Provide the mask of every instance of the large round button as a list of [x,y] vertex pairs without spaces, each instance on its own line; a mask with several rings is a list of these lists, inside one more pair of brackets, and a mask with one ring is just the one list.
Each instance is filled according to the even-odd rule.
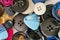
[[56,18],[59,22],[60,20],[60,2],[59,2],[55,4],[52,10],[52,14],[54,18]]
[[17,12],[21,12],[20,13],[24,11],[28,8],[29,4],[28,0],[14,0],[14,5],[12,7],[13,10]]
[[14,19],[14,27],[16,30],[25,32],[28,28],[27,27],[24,23],[23,20],[26,15],[20,14],[19,14],[15,16]]
[[29,2],[29,7],[23,12],[21,13],[24,14],[32,14],[34,9],[34,2],[33,4],[32,0],[28,0]]
[[34,8],[34,12],[38,15],[43,15],[45,13],[46,9],[46,5],[42,4],[44,3],[39,2],[35,4]]
[[56,35],[56,31],[60,26],[59,26],[57,21],[55,20],[57,19],[50,18],[46,20],[41,24],[42,28],[41,26],[42,30],[42,34],[47,37],[47,36],[51,36]]
[[1,3],[5,6],[12,6],[13,4],[13,0],[1,0]]

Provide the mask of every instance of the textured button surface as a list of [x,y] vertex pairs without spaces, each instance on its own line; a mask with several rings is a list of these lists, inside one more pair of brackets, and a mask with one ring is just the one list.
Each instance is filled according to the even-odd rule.
[[20,13],[24,11],[28,8],[29,4],[28,0],[14,0],[14,5],[12,7],[13,10],[17,12],[21,12]]

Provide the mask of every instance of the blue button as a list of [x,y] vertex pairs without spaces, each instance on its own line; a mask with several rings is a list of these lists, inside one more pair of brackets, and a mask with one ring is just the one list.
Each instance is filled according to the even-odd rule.
[[27,26],[33,30],[37,30],[39,26],[40,22],[40,21],[39,17],[35,14],[31,14],[29,15],[24,18],[24,22]]
[[8,34],[4,26],[0,24],[0,40],[2,39],[6,39],[8,36]]
[[58,2],[54,5],[59,9],[60,9],[60,2]]
[[34,3],[43,2],[43,3],[47,0],[32,0]]
[[60,40],[60,39],[55,36],[51,36],[47,37],[47,40]]
[[58,6],[58,9],[60,9],[60,3]]
[[52,14],[54,18],[55,16],[56,20],[60,21],[60,16],[58,15],[58,11],[60,8],[60,2],[57,2],[54,6],[52,10]]

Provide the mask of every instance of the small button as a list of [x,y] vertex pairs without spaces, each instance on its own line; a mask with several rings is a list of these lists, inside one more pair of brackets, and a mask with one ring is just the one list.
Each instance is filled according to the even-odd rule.
[[46,5],[44,3],[38,2],[40,3],[36,3],[34,7],[34,12],[38,15],[43,15],[45,13],[46,9]]

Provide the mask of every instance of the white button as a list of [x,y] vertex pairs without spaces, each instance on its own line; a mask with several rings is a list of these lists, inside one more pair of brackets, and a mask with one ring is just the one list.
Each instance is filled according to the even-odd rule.
[[34,12],[38,15],[43,15],[45,13],[46,9],[46,5],[42,4],[44,3],[38,2],[40,3],[36,3],[34,7]]
[[34,7],[34,2],[33,4],[32,0],[28,0],[29,2],[29,6],[26,11],[25,11],[21,14],[29,14],[33,13]]

